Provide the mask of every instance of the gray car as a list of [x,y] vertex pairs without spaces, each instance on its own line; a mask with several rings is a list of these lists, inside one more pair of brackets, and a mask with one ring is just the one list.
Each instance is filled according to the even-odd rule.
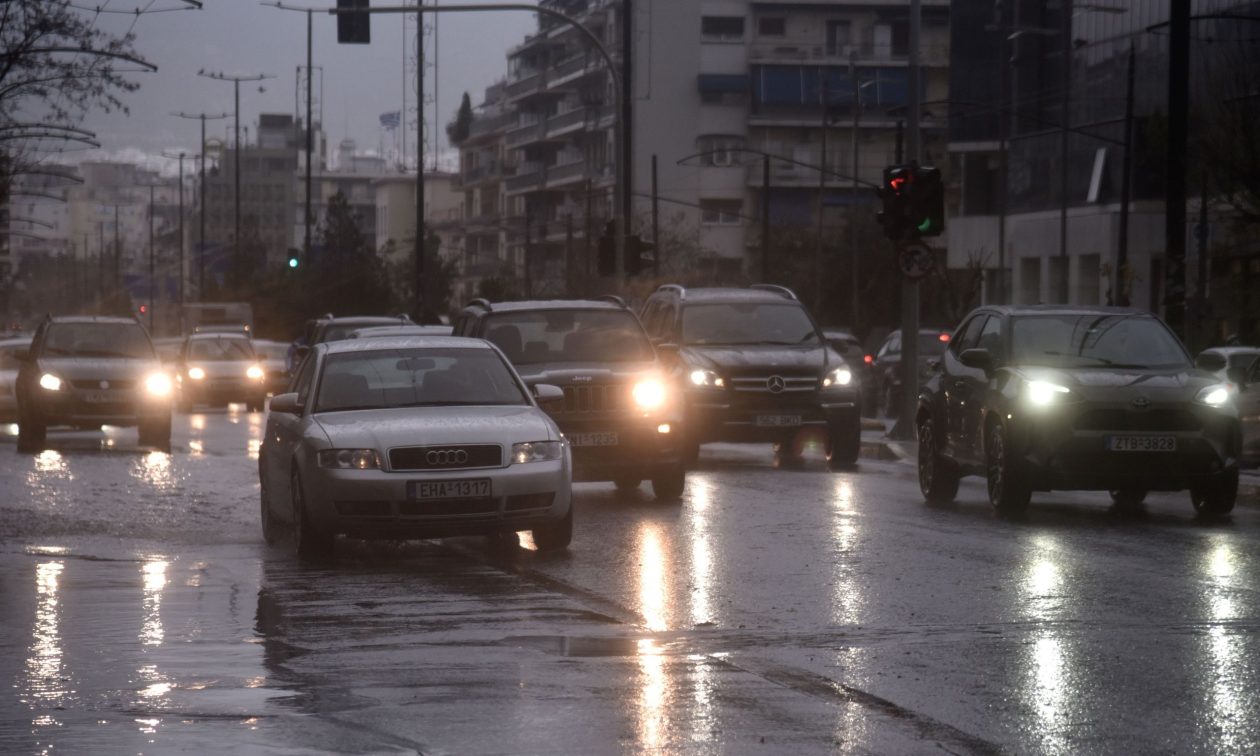
[[566,548],[572,533],[570,449],[556,425],[537,404],[564,400],[559,387],[540,385],[531,393],[499,350],[484,340],[437,336],[345,340],[316,345],[301,366],[289,393],[272,397],[259,459],[263,539],[274,544],[284,523],[291,525],[298,554],[304,558],[329,553],[335,534],[372,539],[437,538],[462,535],[506,535],[529,529],[539,550]]

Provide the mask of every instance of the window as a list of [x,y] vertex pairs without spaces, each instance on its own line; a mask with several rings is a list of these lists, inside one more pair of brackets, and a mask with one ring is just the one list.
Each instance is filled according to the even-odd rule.
[[829,20],[826,24],[826,33],[827,55],[832,56],[847,55],[850,42],[850,21],[843,21]]
[[702,39],[706,41],[742,41],[744,34],[744,18],[740,16],[704,16],[701,20],[701,29]]
[[978,343],[981,329],[984,325],[988,316],[984,314],[980,314],[971,319],[967,324],[956,333],[949,346],[949,350],[958,356],[967,349],[974,348]]
[[742,200],[707,200],[701,199],[700,203],[702,219],[702,223],[714,225],[734,225],[739,223],[742,209]]
[[995,364],[1001,364],[1005,357],[1001,331],[1002,319],[995,316],[989,319],[980,335],[978,348],[985,349],[989,352]]
[[786,20],[782,17],[763,17],[758,20],[758,35],[763,36],[783,37],[786,33]]
[[701,165],[709,167],[727,167],[738,164],[738,151],[744,147],[744,141],[743,137],[721,136],[702,136],[697,139],[697,148],[700,153],[699,160]]

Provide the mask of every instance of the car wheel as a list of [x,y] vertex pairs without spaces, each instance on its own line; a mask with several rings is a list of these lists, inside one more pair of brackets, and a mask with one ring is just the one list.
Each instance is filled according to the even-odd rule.
[[629,493],[638,489],[642,480],[640,477],[631,475],[623,475],[614,479],[614,483],[618,492],[623,493]]
[[1236,469],[1229,472],[1220,474],[1207,482],[1191,488],[1190,492],[1192,503],[1196,512],[1201,515],[1210,517],[1226,515],[1232,511],[1236,502],[1239,480],[1239,474]]
[[1139,507],[1144,501],[1148,492],[1141,489],[1126,488],[1109,491],[1110,498],[1115,506],[1120,509],[1133,509]]
[[564,549],[568,547],[572,538],[573,516],[573,510],[572,505],[560,521],[532,529],[532,537],[536,546],[539,551],[551,551]]
[[829,469],[833,471],[850,470],[855,467],[859,456],[861,445],[861,423],[859,417],[855,414],[851,419],[829,426],[826,450],[826,458]]
[[274,546],[278,541],[280,534],[280,524],[272,513],[270,498],[265,476],[262,472],[260,464],[260,504],[261,526],[264,542],[269,546]]
[[299,474],[294,470],[291,481],[293,516],[293,538],[298,557],[302,559],[316,559],[328,556],[332,552],[333,534],[315,527],[310,521]]
[[650,479],[654,496],[657,500],[666,501],[675,501],[681,498],[685,488],[685,469],[681,464],[657,473]]
[[959,487],[960,475],[955,464],[941,455],[935,433],[934,421],[930,417],[923,419],[918,428],[918,473],[920,488],[925,500],[931,503],[947,504],[955,499]]
[[19,408],[17,450],[21,453],[35,453],[43,450],[46,442],[46,426],[33,411],[23,411]]
[[987,487],[990,502],[994,508],[1003,513],[1016,514],[1026,510],[1030,502],[1031,490],[1010,450],[1005,426],[1000,422],[992,425],[988,433],[986,461]]

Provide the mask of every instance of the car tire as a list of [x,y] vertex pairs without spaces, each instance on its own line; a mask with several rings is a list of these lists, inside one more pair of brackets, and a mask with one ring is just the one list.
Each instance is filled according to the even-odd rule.
[[1135,509],[1141,506],[1144,502],[1148,492],[1142,489],[1130,488],[1124,488],[1125,489],[1110,490],[1109,494],[1114,506],[1119,509]]
[[46,426],[34,411],[23,411],[19,407],[17,451],[21,453],[36,453],[44,450],[46,440]]
[[654,497],[660,501],[677,501],[682,497],[685,487],[685,468],[681,465],[677,465],[659,472],[650,479]]
[[139,444],[143,446],[152,446],[163,452],[169,453],[171,449],[170,439],[171,435],[171,415],[167,415],[155,421],[140,421],[138,432]]
[[1024,512],[1030,503],[1031,489],[1016,460],[1010,453],[1006,426],[999,421],[991,425],[986,436],[986,473],[988,494],[990,502],[997,511],[1007,514],[1018,514]]
[[322,529],[316,528],[310,521],[299,473],[294,469],[291,481],[293,516],[293,538],[297,555],[301,559],[307,560],[325,558],[331,554],[333,546],[333,534]]
[[637,476],[629,475],[622,475],[614,479],[614,485],[619,493],[627,494],[637,490],[642,482],[642,478]]
[[829,426],[826,450],[826,458],[829,470],[836,471],[851,470],[856,466],[861,447],[861,420],[855,412],[852,418]]
[[953,502],[956,497],[961,476],[956,465],[940,454],[933,420],[929,416],[918,425],[918,475],[921,492],[927,502],[937,504],[947,504]]
[[571,505],[564,517],[558,521],[547,525],[534,528],[531,532],[535,545],[539,551],[555,551],[567,548],[571,542],[573,523],[573,510]]
[[267,546],[273,546],[278,542],[280,535],[280,523],[271,511],[271,502],[265,476],[262,472],[260,464],[260,519],[263,539]]
[[1239,474],[1237,469],[1218,475],[1206,483],[1192,487],[1190,491],[1192,503],[1196,512],[1201,516],[1210,517],[1224,516],[1232,511],[1236,502],[1239,480]]

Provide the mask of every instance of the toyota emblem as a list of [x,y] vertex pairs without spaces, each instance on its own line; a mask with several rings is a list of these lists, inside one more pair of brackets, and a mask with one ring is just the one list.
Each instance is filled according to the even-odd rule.
[[468,454],[466,450],[462,449],[440,449],[427,451],[425,458],[428,464],[435,466],[450,466],[464,464],[468,462]]
[[781,376],[775,375],[768,378],[767,383],[767,387],[770,392],[775,394],[780,393],[785,389],[786,385],[784,380]]
[[110,385],[108,381],[102,380],[99,384],[100,389],[107,389],[111,386]]
[[1149,408],[1152,402],[1145,396],[1138,396],[1132,400],[1131,405],[1134,409],[1143,410]]

